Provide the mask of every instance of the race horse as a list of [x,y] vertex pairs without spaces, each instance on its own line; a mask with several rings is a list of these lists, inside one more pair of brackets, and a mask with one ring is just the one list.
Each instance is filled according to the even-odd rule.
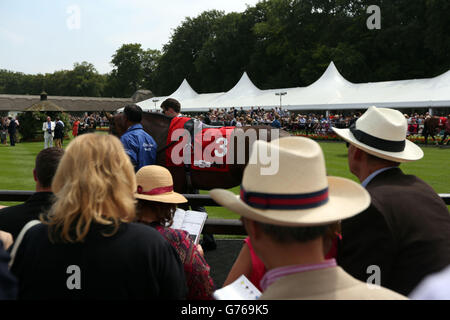
[[[249,126],[240,128],[224,127],[232,131],[230,138],[234,143],[228,144],[233,150],[229,153],[235,156],[235,160],[244,159],[246,160],[227,164],[226,170],[212,170],[197,168],[187,165],[168,165],[168,157],[167,150],[172,146],[168,142],[169,129],[174,118],[166,116],[162,113],[150,112],[143,112],[141,124],[143,125],[144,130],[154,138],[158,146],[157,153],[157,164],[166,167],[171,173],[173,178],[175,191],[183,194],[190,193],[193,189],[210,190],[214,188],[231,188],[241,184],[244,169],[249,160],[252,139],[263,139],[270,142],[274,133],[279,138],[290,135],[286,131],[279,129],[275,129],[269,126]],[[123,113],[119,113],[114,116],[107,114],[110,124],[110,133],[119,137],[126,132],[125,118]],[[204,130],[219,128],[203,125]],[[245,152],[244,156],[240,153]]]
[[444,127],[444,126],[441,121],[440,117],[434,116],[425,119],[424,124],[423,132],[422,133],[424,137],[426,145],[428,141],[428,137],[431,136],[432,140],[434,141],[437,146],[438,142],[435,138],[435,134],[436,136]]

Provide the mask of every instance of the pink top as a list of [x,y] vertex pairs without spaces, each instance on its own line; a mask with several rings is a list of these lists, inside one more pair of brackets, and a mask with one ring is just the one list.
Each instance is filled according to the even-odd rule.
[[249,279],[261,292],[260,282],[266,272],[266,269],[263,263],[255,253],[253,248],[249,237],[247,237],[244,241],[247,245],[249,249],[251,256],[251,261],[252,265],[251,272]]
[[267,289],[270,285],[280,278],[291,274],[309,271],[317,270],[332,267],[336,267],[337,265],[335,259],[331,259],[323,261],[323,263],[308,265],[294,265],[277,268],[271,270],[266,273],[261,280],[260,285],[263,291]]

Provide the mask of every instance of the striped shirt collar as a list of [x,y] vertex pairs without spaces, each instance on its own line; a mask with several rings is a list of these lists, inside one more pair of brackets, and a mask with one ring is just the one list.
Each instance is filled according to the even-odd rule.
[[264,292],[269,286],[280,278],[293,274],[302,272],[311,271],[327,268],[334,267],[338,266],[335,259],[330,259],[320,263],[316,264],[304,265],[293,265],[282,267],[276,268],[268,271],[263,277],[260,282],[260,287]]

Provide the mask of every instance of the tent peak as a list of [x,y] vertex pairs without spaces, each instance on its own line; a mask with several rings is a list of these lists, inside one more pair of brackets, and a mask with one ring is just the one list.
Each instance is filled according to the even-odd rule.
[[217,98],[214,102],[221,107],[230,107],[237,103],[234,101],[242,101],[242,99],[247,99],[248,97],[252,97],[260,95],[263,91],[256,87],[250,79],[247,72],[243,72],[242,76],[235,86],[225,93]]
[[184,99],[193,98],[199,95],[198,94],[198,93],[192,89],[185,77],[181,84],[176,91],[171,94],[170,97],[172,97],[183,100]]
[[233,88],[228,91],[228,93],[238,91],[240,91],[244,89],[244,91],[248,92],[249,91],[257,91],[257,92],[261,91],[260,89],[255,86],[249,77],[246,71],[244,71],[243,74],[238,82]]
[[317,81],[310,85],[310,87],[315,86],[333,86],[338,85],[343,86],[352,85],[352,83],[345,79],[340,73],[336,67],[333,61],[331,61],[325,72],[323,74]]

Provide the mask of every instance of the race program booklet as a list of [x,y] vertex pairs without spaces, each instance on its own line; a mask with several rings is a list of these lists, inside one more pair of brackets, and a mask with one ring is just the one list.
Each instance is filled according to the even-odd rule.
[[182,209],[177,208],[174,215],[173,222],[171,228],[176,229],[180,229],[188,232],[192,240],[196,245],[199,243],[200,235],[204,226],[206,220],[208,216],[206,212],[195,211],[189,210],[186,211]]
[[239,278],[232,283],[214,292],[213,295],[216,300],[257,300],[261,296],[261,292],[250,282],[251,281],[242,274]]

